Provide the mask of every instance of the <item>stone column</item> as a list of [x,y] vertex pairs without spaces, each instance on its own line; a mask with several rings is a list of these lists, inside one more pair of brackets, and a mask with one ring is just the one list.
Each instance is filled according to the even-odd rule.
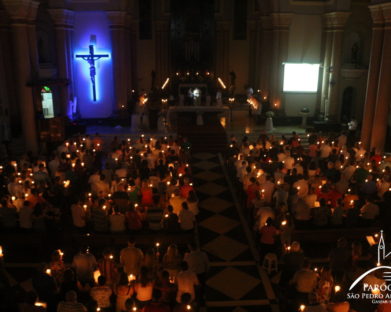
[[216,30],[215,61],[215,74],[216,78],[219,77],[225,82],[226,86],[229,78],[229,54],[230,30],[228,21],[216,20]]
[[317,111],[326,116],[326,107],[328,107],[328,95],[330,84],[329,78],[330,78],[331,51],[332,49],[332,33],[330,29],[330,21],[326,13],[324,20],[324,50],[323,68],[322,75],[322,86],[321,95],[320,106]]
[[170,27],[169,20],[163,19],[165,20],[157,20],[155,23],[155,61],[156,83],[156,88],[160,88],[164,82],[166,78],[170,76],[171,69],[170,52],[169,33]]
[[112,54],[111,56],[113,64],[114,87],[115,105],[114,109],[118,111],[126,107],[127,102],[126,73],[129,69],[126,65],[126,60],[129,59],[125,57],[126,52],[125,31],[126,13],[121,11],[110,11],[106,13],[110,22],[110,27],[112,46]]
[[29,39],[29,32],[28,19],[32,9],[36,8],[37,4],[35,1],[27,0],[3,0],[3,4],[11,19],[11,27],[13,43],[13,49],[15,61],[16,82],[18,95],[18,103],[20,107],[21,121],[26,150],[30,150],[37,155],[38,149],[37,132],[35,120],[36,112],[35,112],[31,86],[30,88],[26,85],[31,81],[31,67]]
[[391,77],[391,9],[391,3],[385,3],[381,5],[384,19],[384,27],[383,46],[380,67],[380,71],[377,96],[372,130],[371,143],[371,149],[374,148],[379,152],[383,152],[384,148],[387,131],[387,126],[391,102],[391,89],[390,85]]
[[325,115],[335,120],[339,119],[339,114],[338,110],[339,106],[339,83],[340,73],[342,61],[342,52],[343,34],[344,26],[347,20],[350,15],[350,12],[333,12],[325,14],[325,16],[327,21],[326,24],[329,25],[332,39],[330,62],[329,87],[328,88],[328,104],[325,108]]
[[59,109],[61,116],[67,116],[72,117],[71,107],[69,107],[70,100],[73,100],[74,92],[73,94],[72,73],[72,40],[74,20],[74,12],[66,9],[50,9],[49,12],[55,25],[56,37],[56,50],[58,74],[58,78],[69,80],[69,85],[60,86],[60,109]]
[[370,61],[366,92],[366,97],[364,107],[363,121],[361,131],[361,140],[363,145],[366,149],[370,148],[371,135],[375,110],[375,106],[378,88],[380,67],[382,52],[383,37],[384,35],[383,22],[384,22],[381,8],[378,4],[373,6],[369,6],[371,13],[373,22]]
[[272,21],[270,16],[261,16],[261,25],[262,27],[261,34],[260,59],[260,88],[263,97],[269,97],[270,93],[271,70],[272,64],[271,60],[272,58],[272,50],[271,48],[273,40],[272,25]]
[[292,20],[293,14],[289,13],[271,13],[272,20],[273,32],[273,58],[271,78],[271,95],[270,99],[273,106],[281,110],[284,113],[282,100],[283,80],[283,72],[284,68],[283,63],[287,61],[288,54],[289,32],[290,25]]

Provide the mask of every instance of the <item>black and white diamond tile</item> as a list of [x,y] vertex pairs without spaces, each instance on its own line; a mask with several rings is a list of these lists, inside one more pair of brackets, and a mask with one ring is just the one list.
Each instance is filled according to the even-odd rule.
[[218,155],[206,153],[193,155],[192,167],[196,190],[198,195],[200,212],[197,218],[200,247],[208,254],[211,264],[211,268],[206,285],[206,301],[208,310],[217,311],[249,312],[254,311],[277,311],[270,306],[270,289],[264,289],[268,286],[254,260],[245,231],[237,210],[231,190]]

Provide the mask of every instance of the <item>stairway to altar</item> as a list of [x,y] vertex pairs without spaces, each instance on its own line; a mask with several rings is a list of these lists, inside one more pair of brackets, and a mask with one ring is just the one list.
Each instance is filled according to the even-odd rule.
[[177,133],[181,136],[186,137],[192,145],[192,153],[202,152],[217,153],[226,151],[227,147],[227,135],[225,129],[221,124],[217,115],[218,114],[209,113],[204,118],[204,125],[197,125],[194,119],[195,115],[191,114],[182,113],[178,116],[177,129]]

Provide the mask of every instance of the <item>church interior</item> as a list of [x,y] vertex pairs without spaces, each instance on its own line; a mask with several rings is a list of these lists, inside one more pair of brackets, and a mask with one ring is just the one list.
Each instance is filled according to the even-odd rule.
[[386,252],[391,231],[391,0],[0,0],[0,310],[7,312],[55,311],[156,312],[214,311],[333,312],[391,312],[390,261]]

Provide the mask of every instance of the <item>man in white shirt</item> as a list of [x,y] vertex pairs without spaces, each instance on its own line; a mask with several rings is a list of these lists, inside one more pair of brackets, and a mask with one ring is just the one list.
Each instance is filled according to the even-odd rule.
[[178,217],[180,225],[180,228],[185,231],[192,230],[194,227],[195,218],[194,214],[190,211],[188,207],[187,202],[183,202],[181,211],[179,213]]
[[120,262],[122,266],[123,264],[124,270],[124,271],[127,275],[132,274],[136,276],[139,272],[143,258],[144,257],[143,253],[139,248],[135,247],[135,243],[134,239],[130,238],[128,242],[128,247],[125,248],[121,250],[120,255]]
[[195,273],[189,269],[187,262],[183,261],[181,264],[181,271],[177,274],[176,279],[177,287],[178,287],[176,299],[179,304],[181,299],[182,294],[187,293],[191,294],[191,301],[195,301],[195,287],[200,284],[199,283],[198,279]]

